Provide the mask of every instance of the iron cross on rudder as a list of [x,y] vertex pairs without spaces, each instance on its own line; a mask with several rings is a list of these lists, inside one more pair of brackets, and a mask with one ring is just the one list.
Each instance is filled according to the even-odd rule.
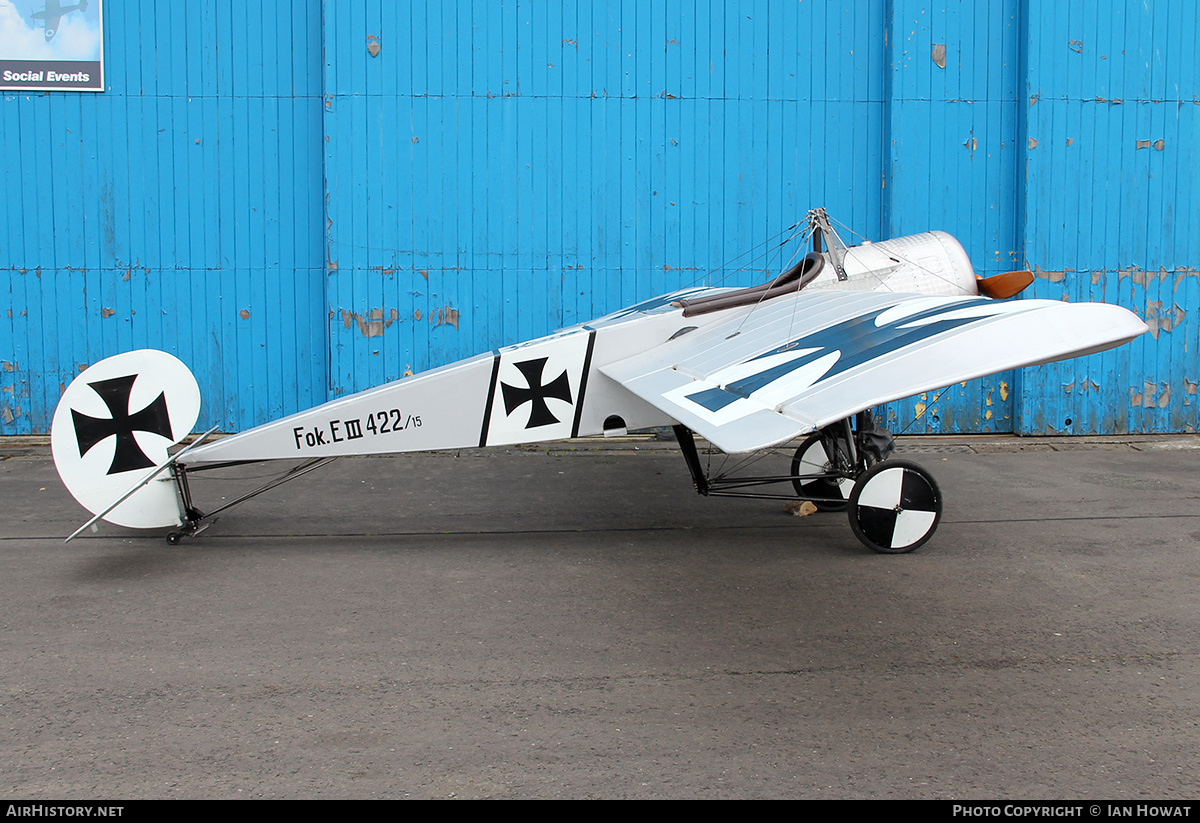
[[129,402],[136,374],[90,383],[89,385],[101,398],[110,411],[111,419],[95,418],[72,409],[72,416],[81,459],[92,448],[107,437],[116,435],[116,445],[112,462],[107,474],[111,475],[137,469],[154,467],[155,463],[143,451],[134,437],[134,431],[143,431],[173,440],[165,393],[160,393],[158,397],[141,410],[131,414],[129,410]]

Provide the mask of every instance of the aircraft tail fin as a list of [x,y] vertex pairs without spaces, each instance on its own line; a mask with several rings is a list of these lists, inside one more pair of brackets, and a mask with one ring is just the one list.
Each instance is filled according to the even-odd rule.
[[166,352],[146,349],[119,354],[94,364],[77,376],[63,393],[51,424],[51,448],[58,473],[73,497],[95,515],[115,524],[136,528],[159,528],[179,525],[185,517],[167,467],[174,461],[167,451],[191,432],[200,411],[200,391],[194,377],[183,363]]

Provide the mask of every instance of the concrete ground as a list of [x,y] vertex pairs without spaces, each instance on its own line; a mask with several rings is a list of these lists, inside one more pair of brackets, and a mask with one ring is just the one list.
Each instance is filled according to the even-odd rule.
[[[912,555],[873,555],[855,540],[842,513],[792,517],[779,502],[700,498],[672,445],[646,441],[343,460],[230,511],[200,537],[170,548],[161,533],[141,534],[106,525],[66,545],[61,541],[88,517],[64,490],[41,442],[0,441],[0,793],[7,798],[834,798],[1195,798],[1200,790],[1200,437],[1114,439],[910,438],[900,453],[932,470],[945,496],[944,518],[933,540]],[[220,471],[194,484],[198,506],[211,508],[272,467]]]

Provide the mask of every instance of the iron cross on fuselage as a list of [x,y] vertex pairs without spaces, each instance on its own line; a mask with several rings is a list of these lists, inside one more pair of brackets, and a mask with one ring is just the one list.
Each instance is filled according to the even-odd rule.
[[560,422],[549,409],[545,399],[554,398],[571,404],[572,398],[568,376],[565,370],[549,384],[542,384],[542,373],[548,358],[543,357],[515,364],[525,378],[528,388],[524,388],[501,383],[506,415],[510,415],[525,402],[531,402],[530,417],[525,429],[530,429]]

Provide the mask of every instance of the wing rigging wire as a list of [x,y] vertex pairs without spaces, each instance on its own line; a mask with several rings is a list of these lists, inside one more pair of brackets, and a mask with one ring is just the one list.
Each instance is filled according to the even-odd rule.
[[[766,297],[768,292],[764,291],[750,309],[743,317],[737,328],[729,337],[734,337],[740,333],[743,326]],[[807,240],[810,239],[816,227],[812,224],[809,224],[801,241],[796,250],[785,267],[783,267],[783,271],[787,271],[795,260],[797,254]],[[777,249],[780,248],[794,241],[799,234],[799,231],[789,237],[778,245]],[[794,323],[795,312],[798,301],[793,298],[793,313],[792,318]],[[784,340],[789,339],[791,328]],[[794,228],[800,224],[797,224],[791,228]]]
[[[793,231],[804,224],[802,220],[783,230],[717,266],[697,276],[688,286],[695,286],[705,281],[704,285],[712,287],[719,286],[732,275],[748,269],[754,264],[768,257],[779,253],[779,249],[791,242],[796,237],[795,233],[774,246],[770,245],[778,238]],[[729,268],[735,262],[747,255],[758,251],[760,249],[764,250],[735,269],[729,270],[714,283],[711,280],[712,276]]]

